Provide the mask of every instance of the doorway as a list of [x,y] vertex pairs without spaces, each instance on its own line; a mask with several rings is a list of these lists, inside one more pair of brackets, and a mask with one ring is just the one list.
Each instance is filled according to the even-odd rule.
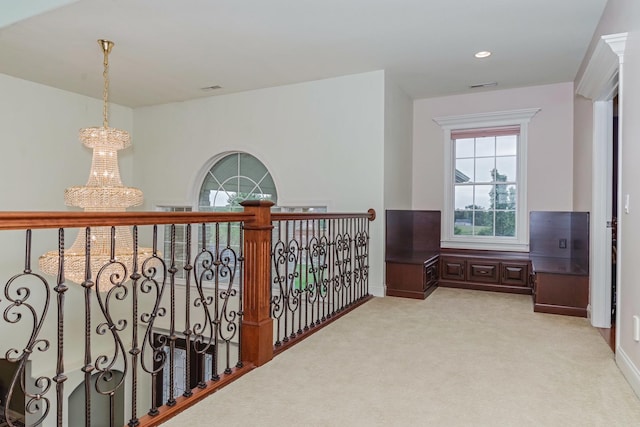
[[619,195],[619,149],[618,126],[618,95],[617,92],[609,103],[611,115],[607,120],[610,124],[610,136],[607,140],[607,165],[606,169],[607,195],[606,199],[607,209],[607,226],[608,232],[606,244],[609,260],[607,261],[608,279],[607,287],[610,291],[609,307],[610,311],[610,318],[607,324],[599,328],[601,334],[611,349],[615,354],[616,344],[616,328],[618,291],[617,275],[618,267],[617,263],[618,233]]
[[[70,395],[68,401],[69,406],[68,415],[68,425],[73,426],[79,426],[84,424],[86,409],[90,406],[91,426],[94,427],[107,427],[111,425],[125,425],[124,404],[124,387],[118,387],[115,393],[113,401],[114,407],[114,419],[110,420],[111,416],[110,397],[100,393],[96,387],[96,381],[105,381],[98,372],[91,377],[90,394],[90,405],[88,405],[85,401],[85,385],[84,381],[78,385]],[[119,384],[124,374],[119,371],[113,371],[113,377],[108,381],[113,384]]]
[[[616,310],[617,294],[617,242],[619,194],[618,193],[618,165],[619,161],[618,138],[618,95],[616,94],[612,101],[613,105],[612,130],[612,161],[611,180],[612,184],[611,189],[612,196],[611,201],[611,218],[610,222],[611,230],[611,328],[615,337]],[[615,339],[613,347],[615,350]]]
[[[620,309],[614,303],[624,298],[620,274],[621,265],[617,256],[620,252],[614,248],[620,248],[624,236],[620,233],[616,233],[614,241],[612,234],[613,226],[611,211],[621,215],[619,185],[620,167],[616,161],[615,185],[613,169],[613,133],[615,128],[617,145],[616,160],[621,156],[621,144],[617,123],[622,121],[624,115],[623,108],[624,85],[623,78],[623,60],[628,33],[601,35],[597,42],[576,88],[576,93],[592,101],[593,109],[592,168],[590,227],[590,299],[589,312],[591,324],[595,327],[615,330],[615,348],[620,342],[620,330],[619,325]],[[615,126],[613,118],[614,99],[618,118]],[[616,221],[616,231],[621,226],[620,221]],[[612,280],[615,276],[615,290]]]
[[611,162],[611,217],[609,224],[611,231],[611,326],[603,335],[609,346],[614,353],[616,352],[616,319],[618,294],[618,207],[620,204],[620,199],[618,189],[618,162],[619,158],[618,151],[618,95],[616,94],[612,100],[613,114],[612,120],[611,151],[612,155]]

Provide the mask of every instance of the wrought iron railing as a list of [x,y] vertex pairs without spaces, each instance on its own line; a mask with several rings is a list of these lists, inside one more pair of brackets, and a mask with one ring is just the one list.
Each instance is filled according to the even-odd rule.
[[[156,212],[152,213],[16,212],[0,213],[0,231],[2,289],[0,300],[0,419],[7,425],[157,425],[250,370],[269,361],[274,356],[274,332],[281,342],[291,342],[368,297],[368,221],[375,215],[295,215],[271,214],[269,202],[244,202],[245,212],[233,213]],[[85,258],[91,254],[92,228],[110,226],[112,251],[109,261],[97,268],[88,263],[84,281],[76,285],[65,279],[65,243],[76,228],[86,237]],[[116,227],[131,227],[134,254],[129,264],[115,256]],[[34,259],[57,245],[59,274],[53,277],[39,272]],[[277,254],[284,245],[295,254],[295,266],[277,261]],[[288,280],[271,281],[271,266]],[[280,314],[272,308],[280,301],[287,306]],[[272,240],[272,226],[285,237]],[[297,238],[285,238],[296,227]],[[297,274],[300,281],[293,285],[289,279]],[[152,251],[138,250],[147,244]]]
[[368,281],[369,263],[369,222],[375,218],[374,211],[364,214],[273,214],[272,263],[271,314],[274,321],[274,344],[276,353],[307,335],[318,327],[369,299]]

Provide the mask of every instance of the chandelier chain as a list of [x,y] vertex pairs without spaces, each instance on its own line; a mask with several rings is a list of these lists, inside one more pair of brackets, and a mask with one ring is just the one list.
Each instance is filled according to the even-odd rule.
[[103,99],[103,127],[108,129],[108,98],[109,84],[108,71],[109,67],[108,60],[109,50],[105,48],[104,53],[104,58],[103,63],[104,67],[103,76],[104,80]]

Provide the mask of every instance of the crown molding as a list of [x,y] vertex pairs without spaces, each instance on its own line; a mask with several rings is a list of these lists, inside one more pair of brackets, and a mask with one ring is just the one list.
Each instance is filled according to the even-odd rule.
[[618,70],[620,65],[623,61],[628,33],[618,33],[620,34],[605,35],[600,38],[586,67],[585,71],[576,88],[576,93],[592,100],[601,100],[613,91],[618,83]]
[[472,128],[479,125],[486,126],[497,126],[528,122],[542,108],[531,108],[524,109],[484,113],[478,113],[474,114],[439,117],[433,118],[433,121],[444,129],[459,129]]

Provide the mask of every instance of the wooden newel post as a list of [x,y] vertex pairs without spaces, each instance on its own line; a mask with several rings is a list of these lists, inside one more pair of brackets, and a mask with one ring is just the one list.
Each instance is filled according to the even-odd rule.
[[273,322],[270,311],[271,261],[271,237],[272,229],[270,209],[274,202],[261,200],[247,200],[241,203],[245,211],[255,214],[254,220],[245,222],[244,227],[244,310],[241,341],[241,357],[243,361],[250,362],[256,366],[260,366],[273,359]]

